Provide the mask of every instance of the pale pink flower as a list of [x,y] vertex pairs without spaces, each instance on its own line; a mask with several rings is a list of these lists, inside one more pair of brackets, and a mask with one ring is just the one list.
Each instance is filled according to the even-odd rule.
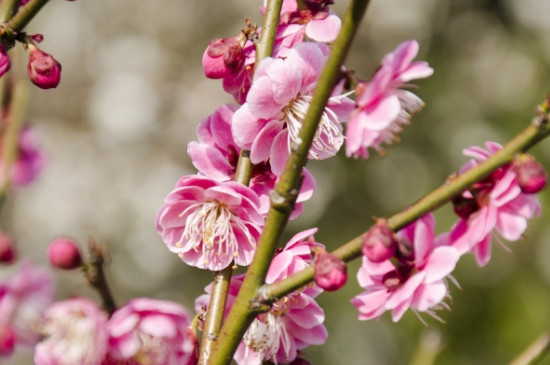
[[[289,155],[292,143],[299,144],[298,135],[303,121],[310,104],[318,78],[328,55],[328,47],[322,43],[300,43],[290,51],[286,59],[265,58],[260,63],[254,75],[254,79],[246,101],[234,114],[232,127],[233,135],[236,142],[241,148],[249,150],[252,163],[259,163],[269,159],[272,170],[276,175],[280,174]],[[347,116],[353,107],[353,101],[344,95],[339,95],[343,87],[339,85],[335,89],[323,113],[308,156],[311,159],[326,159],[336,154],[344,141],[341,123],[345,121]]]
[[399,88],[405,86],[410,86],[407,82],[414,79],[425,78],[431,75],[433,71],[426,62],[422,61],[411,62],[418,52],[419,44],[414,40],[409,40],[399,45],[395,50],[384,57],[380,67],[376,72],[371,81],[367,83],[360,83],[357,88],[356,109],[352,112],[346,131],[346,156],[369,158],[368,147],[382,152],[381,143],[391,143],[396,140],[396,135],[401,131],[402,125],[408,123],[411,115],[419,111],[423,105],[422,100],[412,93]]
[[0,331],[6,330],[14,332],[16,344],[20,344],[28,347],[33,346],[40,340],[40,326],[42,319],[44,310],[48,307],[53,300],[54,292],[53,282],[49,272],[33,266],[30,262],[24,260],[13,277],[0,284]]
[[448,289],[444,278],[453,271],[460,255],[454,247],[446,246],[444,240],[435,240],[435,220],[431,214],[419,219],[397,233],[398,238],[402,244],[412,251],[406,256],[398,252],[395,266],[389,259],[375,264],[364,255],[361,267],[357,275],[360,286],[366,291],[353,298],[350,302],[359,310],[359,320],[378,319],[385,311],[392,310],[392,321],[397,322],[409,308],[416,312],[424,312],[435,317],[434,310],[447,307],[442,301],[448,296]]
[[[188,153],[191,157],[193,163],[201,174],[219,181],[226,181],[234,179],[238,161],[241,150],[234,141],[231,132],[231,121],[237,106],[227,104],[221,106],[210,116],[202,120],[197,129],[198,142],[193,141],[188,144]],[[256,192],[260,200],[260,210],[265,216],[270,208],[270,193],[273,189],[278,179],[272,172],[268,161],[253,165],[249,187]],[[310,199],[316,186],[314,177],[304,167],[302,185],[296,201],[295,207],[289,219],[294,219],[300,215],[303,209],[303,202]]]
[[[16,160],[12,164],[9,175],[12,184],[17,187],[25,187],[35,180],[39,173],[43,170],[45,158],[37,146],[36,135],[33,129],[29,126],[24,126],[19,135],[18,142],[18,151]],[[0,174],[3,173],[2,161],[0,161]]]
[[234,261],[238,265],[247,266],[251,262],[259,236],[263,226],[264,220],[260,210],[260,202],[256,193],[248,187],[233,181],[218,182],[208,177],[194,175],[181,177],[172,192],[167,196],[163,205],[157,214],[156,227],[170,251],[177,253],[182,260],[189,265],[214,271],[224,269]]
[[[518,183],[516,174],[509,164],[496,171],[486,179],[474,185],[461,195],[462,200],[473,205],[468,214],[464,214],[459,221],[452,229],[450,233],[450,239],[453,245],[462,253],[473,251],[479,265],[484,266],[489,261],[491,254],[491,243],[494,229],[506,240],[515,241],[520,239],[527,227],[527,220],[535,215],[540,215],[541,209],[540,203],[535,195],[523,193]],[[502,148],[499,144],[492,142],[486,142],[487,150],[474,146],[462,151],[465,155],[474,158],[461,168],[460,174],[482,162]]]
[[107,314],[100,309],[96,303],[86,298],[73,298],[63,301],[54,303],[45,311],[42,332],[45,337],[35,348],[34,360],[36,365],[100,365],[105,357],[107,350]]
[[[265,361],[270,361],[276,363],[290,363],[298,356],[300,350],[310,345],[320,345],[326,341],[328,334],[323,324],[324,320],[324,313],[314,299],[322,290],[316,286],[308,286],[301,290],[291,293],[273,304],[272,309],[268,312],[260,314],[253,322],[247,331],[234,356],[235,361],[240,365],[260,365]],[[270,266],[266,279],[267,284],[284,278],[312,264],[311,251],[312,246],[323,246],[317,243],[311,243],[309,238],[317,229],[310,229],[295,235],[288,243],[283,250],[275,256]],[[244,278],[244,274],[232,277],[226,309],[226,315],[232,305]],[[211,290],[211,284],[205,289],[208,294],[197,298],[195,305],[197,312],[208,306],[209,295]]]
[[186,309],[176,303],[146,298],[138,298],[132,300],[114,312],[107,325],[109,336],[109,350],[110,364],[138,365],[143,364],[168,365],[192,365],[196,363],[196,338],[189,329],[190,317]]

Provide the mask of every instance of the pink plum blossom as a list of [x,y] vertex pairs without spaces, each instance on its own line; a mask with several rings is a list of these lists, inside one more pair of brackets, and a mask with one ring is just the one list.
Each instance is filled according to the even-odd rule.
[[186,309],[176,303],[146,298],[138,298],[132,300],[114,312],[107,325],[109,336],[109,365],[119,364],[132,365],[148,364],[163,365],[191,365],[196,363],[196,338],[192,333],[189,327],[190,323],[190,317]]
[[8,55],[6,49],[2,46],[0,46],[0,77],[1,77],[9,70],[11,65],[9,56]]
[[434,71],[425,61],[411,62],[418,52],[419,44],[414,40],[409,40],[399,45],[395,50],[384,57],[380,66],[370,82],[360,83],[357,88],[356,109],[352,112],[346,131],[346,156],[369,158],[368,147],[382,152],[381,143],[391,143],[396,140],[396,136],[401,130],[402,124],[408,124],[411,114],[418,112],[423,106],[422,100],[412,93],[399,87],[408,86],[407,82],[416,79],[429,77]]
[[[241,148],[249,150],[252,163],[259,163],[269,159],[272,171],[277,175],[281,173],[288,157],[292,143],[300,143],[298,136],[303,121],[310,104],[318,78],[328,55],[328,47],[322,43],[300,43],[290,51],[286,59],[266,58],[261,61],[254,75],[254,79],[246,101],[234,114],[232,128],[235,141]],[[341,123],[345,121],[353,106],[353,101],[344,95],[339,95],[342,89],[341,84],[335,88],[322,116],[308,156],[312,159],[326,159],[336,154],[344,141]]]
[[[468,215],[463,215],[450,232],[450,239],[454,247],[458,249],[460,253],[473,252],[479,265],[484,266],[489,261],[491,254],[491,245],[494,229],[506,240],[515,241],[520,239],[527,227],[527,220],[535,215],[540,215],[541,209],[540,203],[535,195],[523,193],[518,183],[517,175],[509,164],[495,171],[486,179],[474,185],[461,195],[462,200],[470,203],[473,207]],[[473,158],[461,168],[460,173],[464,173],[472,167],[484,161],[489,157],[499,151],[502,147],[494,142],[486,142],[486,150],[474,146],[462,151],[465,155]]]
[[54,303],[45,311],[42,332],[45,337],[35,348],[34,361],[36,365],[100,365],[105,357],[107,350],[107,314],[100,309],[95,302],[85,298],[77,297],[63,301]]
[[260,210],[260,202],[256,193],[248,187],[234,181],[228,181],[220,182],[208,177],[200,176],[184,176],[179,180],[174,189],[166,198],[163,205],[157,214],[156,225],[157,230],[170,250],[175,253],[187,264],[196,267],[215,271],[223,269],[230,265],[233,261],[238,265],[246,266],[250,264],[255,250],[256,244],[263,226],[264,220]]
[[359,310],[359,320],[378,319],[385,311],[392,310],[392,319],[396,323],[410,307],[414,312],[425,312],[435,317],[434,310],[447,306],[442,301],[448,296],[448,289],[444,278],[453,271],[460,255],[457,249],[447,245],[445,239],[435,239],[435,219],[430,213],[397,232],[398,239],[413,251],[407,256],[396,254],[396,265],[390,259],[376,263],[369,260],[367,256],[363,256],[362,265],[357,275],[360,286],[366,291],[351,299],[352,304]]
[[39,330],[43,315],[44,310],[49,306],[53,299],[54,291],[52,278],[48,272],[40,268],[34,267],[29,261],[23,261],[14,275],[0,284],[0,331],[4,332],[0,337],[5,337],[6,331],[14,333],[15,343],[30,347],[35,345],[40,340],[40,335]]
[[[33,129],[29,126],[25,126],[19,134],[18,143],[18,151],[16,160],[12,164],[9,175],[12,184],[17,187],[25,187],[35,180],[39,173],[43,170],[45,158],[37,146],[36,135]],[[0,175],[3,170],[3,161],[0,160]]]
[[[208,78],[217,79],[222,79],[223,83],[223,87],[226,92],[232,95],[237,103],[241,104],[245,101],[252,82],[252,76],[254,72],[255,54],[255,47],[252,41],[247,40],[245,36],[242,34],[237,36],[221,39],[212,40],[209,44],[203,55],[202,62],[205,74]],[[273,54],[276,57],[285,57],[290,49],[301,42],[303,38],[302,26],[294,24],[285,25],[279,26],[276,33]],[[257,32],[261,32],[260,28]]]
[[[237,106],[227,104],[221,106],[210,116],[202,120],[197,129],[198,141],[191,141],[188,146],[188,153],[191,157],[194,164],[201,174],[219,181],[226,181],[234,179],[238,161],[241,150],[234,141],[231,132],[231,121]],[[262,162],[253,166],[249,187],[256,192],[260,200],[260,210],[265,216],[270,208],[270,199],[269,195],[278,178],[272,172],[268,162]],[[295,219],[303,211],[303,202],[311,198],[316,185],[315,180],[309,171],[304,168],[302,185],[298,195],[295,207],[289,219]]]
[[[326,341],[328,334],[323,324],[324,320],[324,312],[314,299],[322,290],[316,286],[308,286],[303,289],[292,293],[274,303],[270,311],[260,314],[253,322],[245,334],[234,356],[235,361],[240,365],[260,365],[265,361],[270,361],[276,363],[289,363],[296,359],[300,350],[310,345],[320,345]],[[297,234],[288,242],[284,249],[275,256],[268,271],[266,282],[271,283],[282,279],[312,264],[311,247],[323,247],[319,244],[310,242],[309,237],[316,232],[315,228]],[[232,277],[226,309],[227,314],[233,303],[244,278],[244,275],[237,275]],[[198,297],[195,303],[196,311],[208,306],[211,284],[205,289],[208,294]]]

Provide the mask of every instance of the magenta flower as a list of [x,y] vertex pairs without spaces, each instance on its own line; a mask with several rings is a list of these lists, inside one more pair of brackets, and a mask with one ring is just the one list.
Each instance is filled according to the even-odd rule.
[[360,83],[357,88],[356,108],[351,115],[346,131],[346,156],[369,158],[368,147],[382,152],[381,143],[392,143],[401,129],[402,125],[408,123],[411,115],[419,111],[423,105],[422,100],[412,93],[399,87],[408,86],[407,82],[414,79],[429,77],[433,72],[426,62],[422,61],[411,62],[418,52],[419,44],[414,40],[409,40],[398,46],[395,50],[384,57],[380,67],[376,72],[371,81],[367,83]]
[[[296,359],[300,350],[310,345],[319,345],[325,342],[328,336],[324,324],[324,312],[313,298],[321,292],[320,288],[308,286],[302,290],[289,294],[272,305],[272,309],[268,312],[260,314],[253,322],[246,333],[234,356],[235,361],[240,365],[259,365],[266,361],[277,363],[289,363]],[[308,237],[315,233],[317,229],[310,229],[294,236],[282,251],[275,256],[268,271],[266,282],[273,283],[312,264],[311,246],[323,246],[317,243],[310,244]],[[244,274],[232,277],[226,309],[226,315],[232,305],[244,278]],[[194,305],[197,311],[208,306],[211,284],[205,289],[208,294],[198,297]]]
[[157,214],[156,227],[170,251],[175,252],[187,264],[196,267],[215,271],[223,269],[230,265],[233,261],[238,265],[246,266],[250,264],[255,250],[257,240],[263,227],[264,219],[260,210],[260,202],[255,192],[246,186],[233,181],[219,182],[207,177],[199,176],[184,176],[178,182],[174,190],[167,196],[163,205]]
[[[299,143],[298,136],[305,115],[309,107],[318,78],[328,54],[328,47],[318,43],[301,43],[290,51],[286,59],[265,58],[260,63],[254,75],[254,79],[246,101],[234,114],[232,127],[233,135],[236,142],[241,148],[250,150],[252,163],[260,163],[269,159],[272,170],[277,176],[281,173],[290,152],[290,146],[294,143]],[[342,126],[353,106],[352,100],[340,93],[343,87],[337,86],[324,111],[309,153],[310,159],[326,159],[336,154],[343,143]]]
[[9,70],[11,65],[9,57],[7,53],[7,52],[3,46],[0,46],[0,77],[1,77]]
[[391,310],[393,322],[397,322],[409,308],[416,312],[425,312],[432,316],[436,317],[434,310],[447,307],[442,301],[448,296],[448,289],[444,278],[453,271],[460,256],[458,251],[453,247],[444,245],[444,239],[435,239],[435,218],[430,214],[421,218],[397,233],[398,238],[402,247],[396,257],[396,266],[389,259],[375,264],[364,255],[361,267],[357,275],[360,286],[366,290],[351,300],[352,304],[359,310],[359,320],[378,319],[386,310]]
[[52,301],[54,293],[53,282],[49,272],[33,266],[28,262],[24,261],[19,268],[18,272],[12,277],[0,284],[0,330],[10,331],[14,333],[16,343],[29,347],[34,345],[39,341],[40,337],[39,329],[42,319],[44,311]]
[[[232,118],[237,107],[227,104],[221,106],[210,116],[202,120],[197,129],[198,142],[193,141],[188,144],[188,153],[192,159],[193,163],[200,173],[219,181],[226,181],[234,179],[239,155],[241,150],[234,141],[231,132],[231,126]],[[253,167],[249,187],[256,192],[260,200],[260,210],[265,216],[270,208],[270,193],[273,189],[278,178],[272,173],[269,163],[259,163]],[[299,216],[303,209],[303,202],[310,199],[316,186],[314,177],[304,167],[303,172],[304,178],[296,201],[295,208],[292,213],[290,219],[294,219]]]
[[[468,210],[468,214],[462,214],[461,220],[451,229],[450,238],[452,245],[458,249],[460,253],[472,251],[476,257],[477,263],[483,267],[489,261],[491,254],[491,243],[494,229],[506,240],[513,241],[520,239],[527,227],[527,220],[535,215],[540,215],[541,209],[540,203],[535,195],[523,193],[518,183],[517,176],[513,169],[508,165],[497,170],[489,177],[483,181],[473,186],[462,194],[461,204],[469,204],[472,208]],[[460,171],[461,174],[481,162],[485,161],[488,157],[497,152],[502,148],[499,144],[492,142],[486,142],[487,150],[475,146],[464,150],[463,153],[473,159],[463,166]]]
[[[25,187],[35,180],[39,173],[43,170],[45,158],[42,153],[37,147],[36,136],[33,129],[29,126],[25,126],[20,133],[18,141],[18,150],[17,159],[12,164],[9,176],[12,184],[18,187]],[[3,170],[1,159],[0,162],[0,175]]]
[[109,347],[108,351],[110,360],[109,364],[134,365],[146,364],[167,365],[191,365],[196,363],[197,359],[196,337],[191,332],[189,328],[190,322],[190,317],[186,309],[176,303],[146,298],[138,298],[132,300],[117,310],[110,319],[107,325],[109,336]]
[[42,51],[34,45],[30,44],[29,47],[30,52],[28,65],[27,68],[30,80],[37,86],[43,89],[56,88],[60,82],[61,72],[61,64],[49,54]]
[[42,332],[45,337],[35,348],[34,361],[36,365],[100,365],[105,357],[107,350],[107,314],[100,309],[96,303],[86,298],[73,298],[63,301],[54,303],[45,311]]

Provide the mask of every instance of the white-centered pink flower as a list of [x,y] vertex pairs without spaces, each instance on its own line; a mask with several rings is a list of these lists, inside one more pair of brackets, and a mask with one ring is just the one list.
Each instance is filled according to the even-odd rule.
[[100,365],[106,356],[107,350],[107,314],[100,309],[97,304],[89,299],[78,297],[55,303],[45,311],[42,332],[45,337],[35,348],[34,361],[36,365]]
[[102,365],[112,364],[137,365],[144,364],[167,365],[194,365],[197,360],[196,338],[189,329],[190,317],[186,309],[176,303],[146,298],[138,298],[132,300],[114,312],[107,325],[109,336],[109,361]]
[[400,87],[409,86],[408,82],[414,79],[425,78],[433,74],[433,69],[424,61],[412,62],[418,51],[419,45],[415,40],[409,40],[399,45],[395,50],[384,57],[379,68],[370,82],[360,83],[357,88],[356,108],[352,113],[346,128],[346,156],[369,158],[368,148],[372,148],[380,152],[382,143],[390,143],[394,142],[403,125],[408,123],[411,115],[419,111],[423,105],[422,100],[412,93]]
[[[191,141],[188,146],[188,153],[191,157],[194,165],[201,174],[220,181],[226,181],[234,179],[241,150],[234,141],[231,132],[231,121],[237,106],[227,104],[221,106],[212,114],[200,122],[197,129],[198,141]],[[249,187],[256,192],[260,200],[261,213],[266,215],[270,207],[270,193],[273,189],[278,179],[272,172],[268,161],[253,165]],[[316,186],[315,178],[304,167],[303,172],[303,179],[293,212],[289,219],[294,219],[300,215],[303,210],[303,202],[310,199]]]
[[435,218],[430,214],[421,218],[397,233],[398,239],[402,248],[393,261],[388,259],[377,263],[371,261],[364,255],[362,265],[357,275],[360,286],[366,290],[351,300],[352,304],[359,310],[359,320],[377,319],[386,311],[392,311],[392,318],[394,322],[398,321],[409,308],[416,312],[424,312],[437,318],[433,311],[447,306],[442,302],[448,295],[448,290],[445,279],[454,269],[460,255],[457,249],[447,245],[444,239],[435,239]]
[[[258,163],[269,160],[273,172],[277,175],[281,173],[288,157],[292,145],[302,143],[298,136],[320,74],[327,58],[329,50],[325,44],[306,42],[291,49],[286,59],[266,58],[261,61],[254,75],[254,79],[245,103],[236,111],[233,119],[232,130],[235,141],[241,148],[249,150],[252,163]],[[344,141],[341,123],[346,121],[348,115],[353,108],[353,101],[345,95],[340,95],[343,86],[339,85],[335,89],[323,113],[308,156],[311,159],[326,159],[336,154]]]
[[[318,286],[310,285],[301,290],[291,293],[273,304],[272,309],[268,312],[260,314],[253,322],[245,334],[234,356],[235,361],[240,365],[260,365],[266,361],[277,363],[289,363],[296,359],[300,350],[310,345],[320,345],[326,341],[328,334],[323,324],[324,320],[324,312],[313,298],[323,291]],[[311,246],[323,246],[313,242],[309,237],[315,233],[317,229],[310,229],[295,235],[288,243],[283,250],[275,256],[270,266],[266,279],[268,284],[282,279],[312,264]],[[227,315],[242,284],[245,275],[237,275],[232,278],[226,308]],[[205,289],[208,294],[199,297],[194,304],[197,312],[208,306],[211,284]]]
[[163,205],[157,214],[156,227],[170,251],[176,253],[187,264],[195,267],[217,271],[225,268],[233,262],[238,265],[246,266],[250,264],[263,226],[264,220],[260,210],[260,202],[256,193],[248,187],[234,181],[220,182],[208,177],[192,175],[182,177],[174,189],[166,198]]
[[[515,241],[521,238],[527,227],[527,221],[535,215],[540,215],[541,205],[536,195],[523,193],[519,185],[516,172],[510,166],[506,165],[481,182],[475,184],[461,195],[460,200],[462,206],[470,207],[465,214],[461,214],[461,219],[452,229],[450,233],[450,239],[453,245],[462,253],[472,251],[479,265],[484,266],[489,261],[491,254],[491,245],[494,229],[506,240]],[[499,151],[502,147],[494,142],[486,142],[486,150],[474,146],[462,151],[465,155],[473,158],[460,169],[461,174],[484,161],[489,157]]]
[[35,267],[25,260],[19,268],[15,275],[0,284],[0,331],[12,331],[15,335],[15,343],[30,347],[35,345],[40,340],[40,327],[42,320],[44,310],[48,307],[53,300],[54,292],[53,282],[50,274],[45,270]]

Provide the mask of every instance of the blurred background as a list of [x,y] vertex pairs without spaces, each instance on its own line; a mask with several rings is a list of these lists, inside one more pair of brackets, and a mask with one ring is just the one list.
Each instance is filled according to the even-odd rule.
[[[194,300],[213,277],[211,273],[189,268],[167,250],[154,228],[155,215],[165,197],[180,176],[196,173],[186,152],[199,121],[232,98],[221,89],[221,82],[203,77],[201,56],[209,40],[239,34],[245,15],[260,23],[259,0],[192,1],[164,0],[158,1],[98,0],[69,2],[56,0],[48,4],[26,30],[46,36],[41,48],[54,56],[63,66],[62,82],[56,90],[32,89],[28,120],[35,126],[48,164],[33,186],[16,192],[9,214],[10,228],[16,237],[22,254],[46,266],[45,248],[51,239],[62,234],[77,239],[83,248],[90,234],[108,247],[111,263],[108,274],[118,304],[143,295],[182,303],[192,312]],[[316,239],[332,249],[364,232],[372,222],[372,217],[392,215],[439,185],[468,159],[460,155],[463,148],[490,140],[504,143],[527,126],[533,115],[534,108],[550,90],[550,2],[546,0],[372,0],[346,65],[366,80],[374,73],[382,56],[404,40],[414,38],[421,44],[418,59],[427,60],[436,72],[430,79],[420,81],[417,93],[427,104],[401,135],[402,143],[388,147],[386,157],[374,156],[367,161],[346,159],[343,154],[330,160],[309,164],[319,187],[300,218],[289,225],[287,237],[305,228],[320,227]],[[395,325],[387,313],[378,321],[360,322],[349,299],[362,291],[354,277],[360,262],[349,264],[349,283],[336,294],[324,294],[318,298],[326,311],[329,340],[325,346],[311,347],[304,352],[312,364],[409,364],[419,351],[438,349],[437,364],[501,364],[509,362],[550,327],[550,192],[538,195],[544,205],[542,216],[532,220],[523,241],[506,244],[514,252],[510,253],[494,241],[492,261],[484,268],[478,268],[472,256],[462,258],[454,275],[462,289],[451,286],[452,312],[439,312],[444,324],[427,317],[428,329],[410,311]],[[78,273],[55,272],[59,300],[76,294],[97,298]],[[450,206],[436,211],[439,232],[447,231],[455,220]],[[550,170],[550,139],[530,151]],[[32,355],[22,353],[9,364],[32,364]],[[347,2],[336,1],[334,11],[343,16]],[[550,355],[540,363],[550,364]],[[11,269],[0,268],[4,275]]]

